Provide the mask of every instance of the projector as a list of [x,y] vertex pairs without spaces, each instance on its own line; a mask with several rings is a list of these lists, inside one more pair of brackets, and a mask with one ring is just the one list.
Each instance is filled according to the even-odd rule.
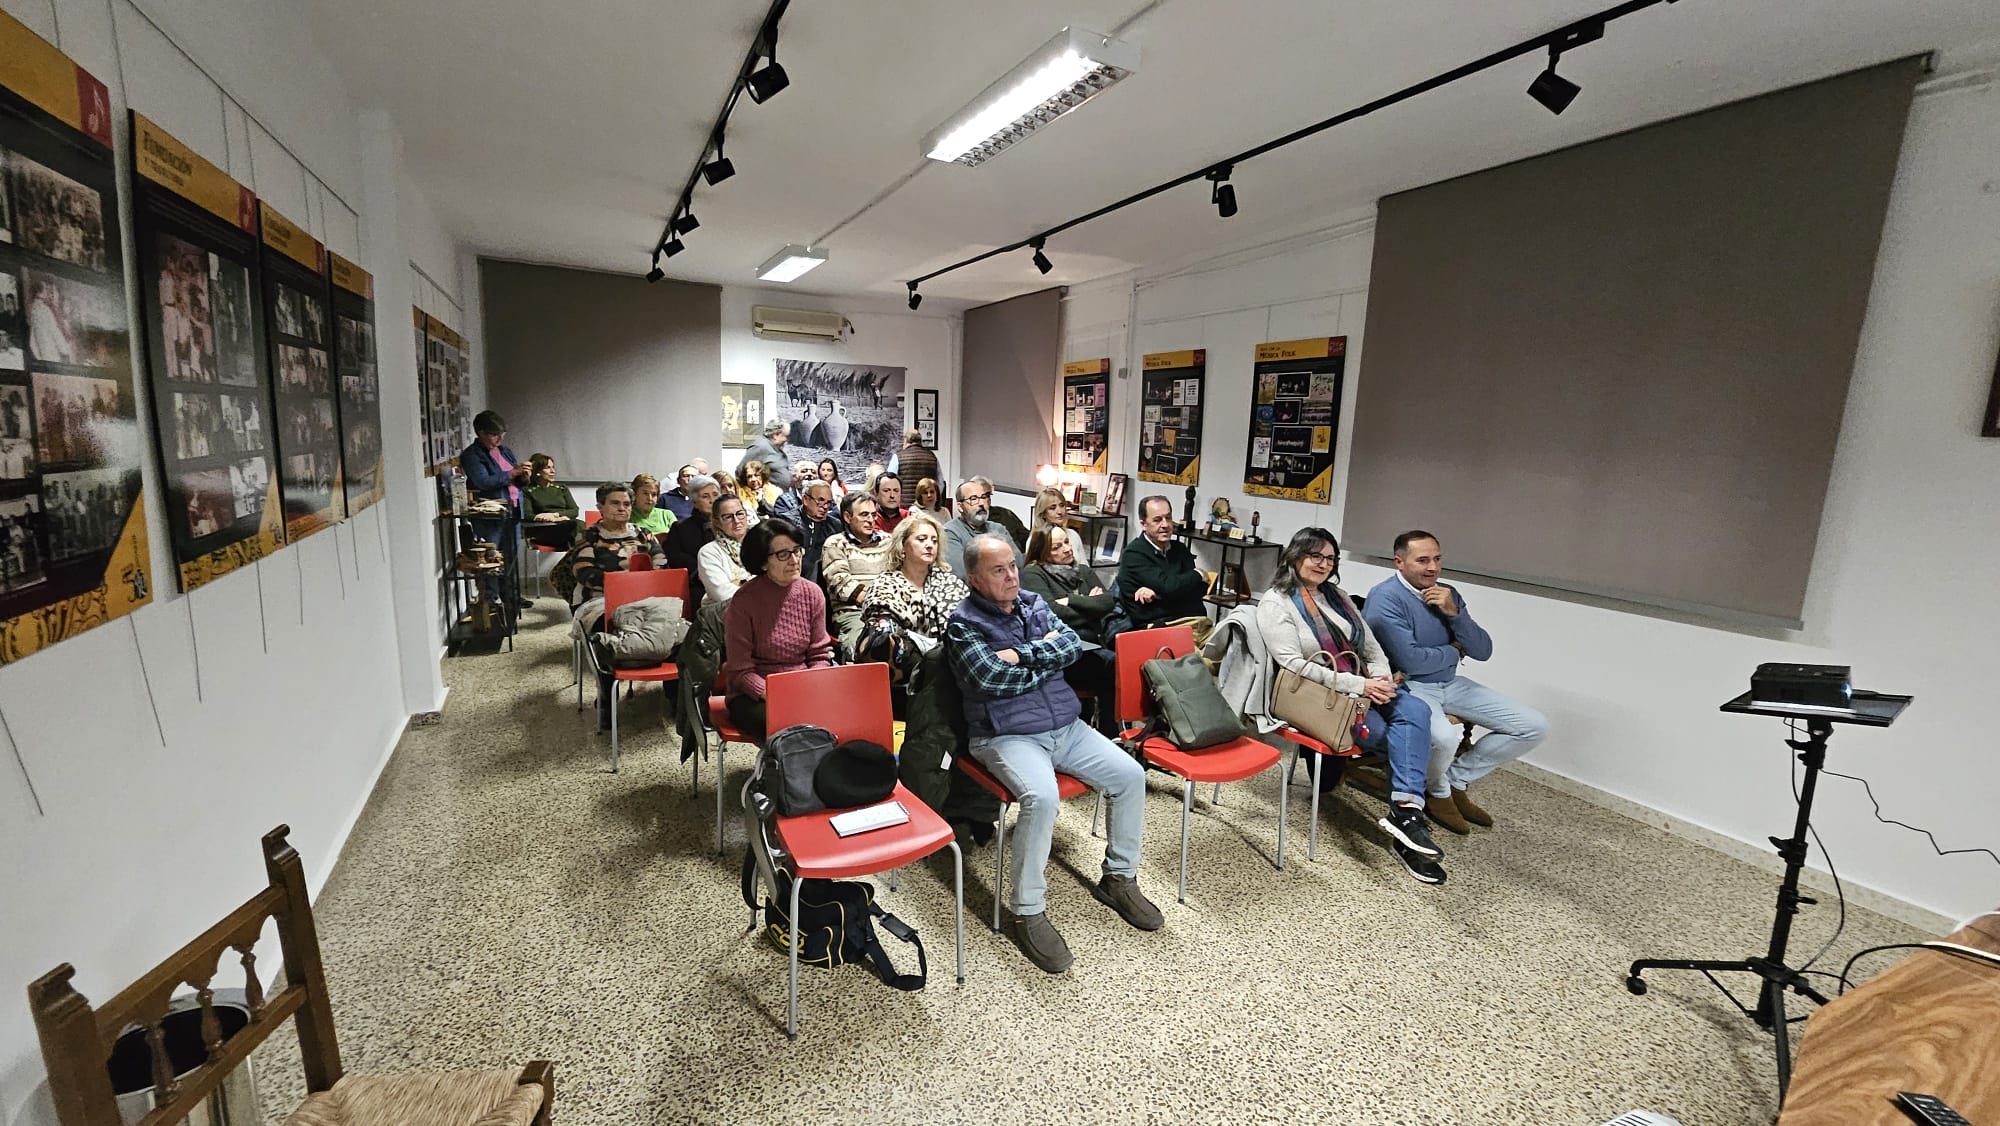
[[1758,666],[1751,679],[1752,704],[1846,710],[1852,707],[1851,666],[1842,666],[1765,663]]

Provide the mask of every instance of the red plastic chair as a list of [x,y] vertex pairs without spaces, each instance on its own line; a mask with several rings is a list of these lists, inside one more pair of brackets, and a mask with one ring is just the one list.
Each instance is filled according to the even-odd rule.
[[645,572],[654,570],[653,556],[648,552],[642,550],[633,552],[629,558],[627,569],[631,572]]
[[[1193,785],[1202,782],[1219,784],[1251,778],[1276,764],[1281,756],[1277,748],[1247,736],[1195,752],[1182,751],[1167,738],[1156,736],[1139,739],[1138,750],[1146,761],[1183,778],[1183,806],[1177,899],[1184,904]],[[1142,676],[1143,663],[1161,655],[1180,657],[1195,651],[1191,629],[1186,625],[1124,632],[1116,637],[1116,716],[1121,725],[1128,726],[1127,740],[1137,739],[1153,712],[1154,702]],[[1286,802],[1279,800],[1278,867],[1281,871],[1286,824]]]
[[737,727],[728,715],[725,694],[708,696],[704,729],[715,737],[716,766],[718,787],[717,806],[717,852],[722,853],[724,846],[724,814],[721,794],[722,782],[726,777],[724,758],[728,742],[746,743],[755,746],[761,745]]
[[[1364,747],[1352,746],[1346,750],[1336,751],[1323,742],[1290,726],[1284,726],[1277,729],[1277,734],[1295,744],[1296,756],[1301,757],[1308,753],[1312,753],[1311,778],[1312,790],[1309,835],[1309,860],[1316,861],[1317,814],[1321,793],[1320,785],[1323,763],[1327,758],[1356,759],[1368,753]],[[1289,801],[1289,769],[1281,801]],[[1283,867],[1283,842],[1281,838],[1278,867]]]
[[[1019,800],[984,764],[965,754],[954,757],[954,763],[979,785],[995,797],[1000,803],[995,857],[993,931],[998,933],[1000,929],[1001,905],[1003,899],[1008,808]],[[1059,800],[1067,800],[1087,792],[1089,788],[1083,781],[1057,771],[1056,777]],[[1093,835],[1096,827],[1096,817],[1093,813]]]
[[[831,828],[832,811],[777,818],[774,827],[792,862],[790,961],[787,1019],[787,1037],[797,1039],[799,894],[805,878],[844,879],[878,874],[908,865],[947,847],[953,852],[956,899],[956,981],[964,983],[963,858],[949,825],[898,782],[891,797],[909,812],[909,822],[842,838]],[[774,674],[767,681],[767,728],[773,732],[798,723],[810,723],[829,730],[838,741],[868,740],[889,748],[894,745],[888,666],[877,663],[819,668]]]
[[586,510],[583,514],[584,526],[587,528],[597,525],[601,519],[601,511],[596,509]]
[[[606,621],[620,607],[647,597],[674,597],[682,600],[684,617],[688,603],[688,572],[684,569],[665,569],[643,572],[607,572],[604,576],[605,605],[604,614]],[[671,660],[652,667],[631,669],[619,668],[609,670],[613,681],[610,702],[612,744],[611,771],[618,771],[620,745],[619,711],[617,686],[620,682],[671,682],[679,679],[678,665]],[[633,556],[635,560],[650,557],[640,553]]]

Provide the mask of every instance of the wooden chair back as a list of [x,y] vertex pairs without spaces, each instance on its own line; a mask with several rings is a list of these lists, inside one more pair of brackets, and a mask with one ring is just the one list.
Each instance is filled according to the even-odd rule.
[[[301,859],[287,842],[288,826],[280,825],[262,838],[268,886],[105,1003],[95,1007],[71,986],[74,968],[65,962],[30,985],[28,993],[58,1120],[64,1126],[120,1126],[121,1119],[107,1067],[114,1042],[130,1027],[145,1029],[157,1106],[141,1120],[141,1126],[163,1126],[183,1120],[266,1038],[288,1018],[294,1018],[309,1092],[329,1090],[343,1074]],[[196,990],[207,1061],[177,1079],[161,1031],[171,999],[186,986]],[[210,984],[224,957],[233,954],[243,969],[249,1024],[224,1040]],[[276,922],[284,963],[285,988],[266,997],[253,950],[267,920]]]

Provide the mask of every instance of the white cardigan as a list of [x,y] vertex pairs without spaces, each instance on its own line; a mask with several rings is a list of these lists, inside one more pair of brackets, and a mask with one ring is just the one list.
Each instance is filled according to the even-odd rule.
[[712,540],[700,548],[697,557],[698,571],[707,601],[718,604],[727,603],[737,590],[750,576],[735,559],[731,558],[722,543]]
[[[1308,659],[1321,650],[1311,628],[1301,616],[1290,595],[1273,588],[1262,594],[1257,607],[1257,623],[1266,648],[1278,666],[1347,694],[1362,694],[1367,677],[1344,671],[1335,672],[1326,665]],[[1368,677],[1390,676],[1392,670],[1387,657],[1364,620],[1361,624],[1363,639],[1358,647],[1364,658]],[[1332,628],[1351,640],[1344,616],[1329,607],[1325,617]]]

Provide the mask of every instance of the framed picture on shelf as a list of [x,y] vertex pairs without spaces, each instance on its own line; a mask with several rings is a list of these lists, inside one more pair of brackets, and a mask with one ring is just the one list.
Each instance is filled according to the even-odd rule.
[[1076,503],[1080,510],[1094,514],[1098,511],[1099,497],[1096,492],[1085,488],[1078,488]]
[[1095,543],[1092,550],[1091,566],[1111,566],[1119,562],[1124,544],[1122,537],[1123,530],[1122,525],[1107,523],[1097,530]]
[[1101,504],[1101,510],[1105,515],[1123,516],[1129,479],[1127,475],[1119,473],[1112,473],[1108,477]]

